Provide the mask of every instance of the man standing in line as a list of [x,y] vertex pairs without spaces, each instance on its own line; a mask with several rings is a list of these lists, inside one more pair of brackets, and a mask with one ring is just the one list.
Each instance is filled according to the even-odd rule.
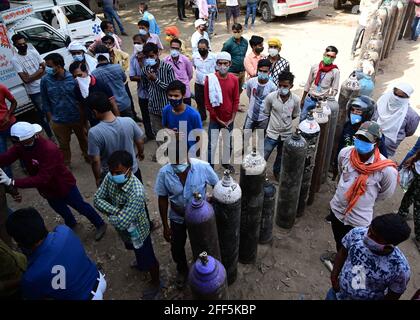
[[240,8],[238,0],[226,0],[226,18],[227,32],[230,32],[231,18],[232,16],[233,18],[233,23],[236,24],[238,23],[238,18],[240,14]]
[[191,38],[191,43],[192,53],[194,54],[198,49],[198,42],[202,39],[206,39],[208,42],[209,49],[211,50],[210,38],[209,37],[208,33],[206,32],[207,28],[207,23],[204,19],[199,19],[195,21],[194,25],[196,30],[193,34]]
[[177,7],[178,17],[180,21],[184,21],[187,17],[185,13],[185,0],[177,0]]
[[249,41],[252,51],[247,55],[246,56],[244,60],[244,64],[247,74],[248,78],[256,77],[257,73],[257,66],[259,61],[265,57],[260,54],[264,51],[264,38],[257,36],[253,35]]
[[119,28],[122,35],[127,36],[129,35],[125,32],[125,31],[122,23],[117,11],[117,9],[119,5],[118,0],[102,0],[104,14],[106,19],[110,21],[115,29],[114,19],[117,23]]

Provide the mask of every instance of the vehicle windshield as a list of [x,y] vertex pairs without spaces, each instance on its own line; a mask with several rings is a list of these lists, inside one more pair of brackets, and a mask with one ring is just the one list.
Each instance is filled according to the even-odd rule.
[[29,29],[22,30],[18,32],[26,37],[27,41],[33,45],[40,55],[59,49],[66,47],[65,40],[58,35],[50,29],[45,26],[36,26]]
[[85,8],[80,5],[69,5],[67,6],[63,6],[62,8],[65,15],[69,24],[75,23],[83,21],[90,20],[93,18],[93,15],[86,10]]

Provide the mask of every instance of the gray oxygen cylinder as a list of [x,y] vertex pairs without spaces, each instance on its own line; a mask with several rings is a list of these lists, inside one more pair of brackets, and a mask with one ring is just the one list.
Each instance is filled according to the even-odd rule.
[[231,176],[229,170],[225,170],[223,179],[216,184],[213,191],[213,199],[212,203],[215,212],[219,241],[221,256],[221,260],[227,272],[227,280],[229,285],[233,283],[237,277],[237,269],[239,250],[240,218],[241,218],[241,202],[242,192],[239,184],[235,182]]
[[264,191],[263,187],[266,173],[266,162],[260,154],[254,150],[253,152],[245,156],[241,166],[240,179],[240,185],[242,192],[241,210],[240,233],[239,256],[239,262],[246,264],[256,263],[261,218],[263,209]]
[[280,182],[278,192],[276,220],[276,224],[280,227],[290,229],[294,224],[297,213],[299,199],[305,163],[307,148],[307,143],[297,129],[284,143],[281,163]]
[[276,187],[266,179],[264,186],[264,198],[262,215],[260,231],[259,242],[260,244],[264,244],[271,243],[273,236],[272,237],[273,225],[273,220],[275,207],[276,191]]
[[324,184],[327,180],[328,172],[329,172],[332,154],[335,134],[337,124],[339,108],[338,102],[336,101],[334,97],[327,98],[327,103],[331,113],[329,117],[329,128],[328,135],[327,144],[324,161],[324,165],[322,171],[321,183]]
[[319,137],[320,131],[320,126],[315,120],[313,116],[313,112],[310,110],[306,119],[299,124],[299,128],[301,132],[301,134],[308,144],[308,146],[306,154],[305,165],[298,205],[297,218],[303,215],[306,206],[306,202],[308,198],[313,172],[315,165],[315,159],[317,151]]

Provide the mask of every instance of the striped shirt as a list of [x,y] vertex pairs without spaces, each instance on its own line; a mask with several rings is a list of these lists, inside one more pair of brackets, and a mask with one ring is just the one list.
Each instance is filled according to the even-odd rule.
[[[148,84],[149,105],[149,112],[152,114],[161,116],[163,108],[169,103],[166,92],[166,89],[171,82],[175,80],[174,72],[172,66],[165,62],[161,60],[157,70],[153,68],[147,67],[143,67],[142,71],[146,80]],[[151,70],[156,73],[157,80],[151,81],[147,79],[147,72]]]
[[270,71],[270,77],[271,79],[275,84],[277,87],[279,82],[278,78],[281,73],[285,71],[290,71],[290,66],[288,61],[282,57],[280,57],[280,59],[273,64],[272,65]]

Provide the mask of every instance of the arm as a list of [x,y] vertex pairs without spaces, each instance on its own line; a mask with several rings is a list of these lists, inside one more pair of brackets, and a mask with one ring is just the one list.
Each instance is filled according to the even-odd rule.
[[309,91],[312,84],[315,79],[314,80],[314,75],[311,67],[309,75],[307,81],[305,85],[303,94],[301,100],[301,106],[303,106],[304,101]]
[[406,135],[406,137],[413,136],[416,131],[417,128],[420,121],[420,116],[409,107],[408,113],[408,117],[405,129]]
[[292,114],[292,119],[294,119],[300,116],[301,109],[300,108],[300,104],[298,99],[296,99],[294,106],[294,108]]
[[3,167],[8,166],[15,162],[18,158],[17,148],[14,146],[11,147],[11,148],[6,151],[2,153],[0,153],[0,167]]
[[206,77],[204,85],[204,101],[206,109],[209,111],[210,117],[211,118],[217,118],[217,115],[215,111],[210,102],[209,97],[209,86],[207,77]]
[[116,215],[112,215],[112,219],[109,220],[112,225],[118,230],[127,230],[130,226],[130,225],[139,213],[141,213],[146,216],[145,210],[144,191],[143,186],[140,184],[139,188],[135,188],[130,193],[128,198],[129,200],[124,206],[124,207],[119,210],[120,212]]
[[25,84],[28,84],[39,79],[41,79],[45,72],[45,70],[44,66],[40,63],[39,68],[36,72],[31,75],[24,71],[21,65],[17,63],[13,58],[11,61],[13,65],[14,68],[22,80]]
[[166,89],[171,82],[175,80],[174,72],[172,68],[168,71],[168,75],[166,80],[165,78],[165,82],[157,78],[155,81],[155,82],[162,90],[166,90]]
[[191,61],[187,58],[187,74],[190,81],[192,80],[193,76],[193,65]]
[[339,281],[339,276],[343,266],[346,260],[348,255],[348,251],[346,248],[342,247],[337,254],[334,262],[334,266],[332,271],[331,274],[331,283],[333,288],[336,293],[340,290]]
[[171,242],[171,231],[170,227],[168,223],[168,213],[169,203],[168,196],[159,196],[158,199],[158,205],[163,227],[164,237],[167,242]]
[[6,90],[4,95],[6,99],[10,101],[11,104],[10,109],[7,110],[5,116],[3,120],[3,124],[5,124],[9,122],[10,121],[10,117],[14,112],[17,106],[17,101],[9,90]]
[[255,70],[253,66],[249,57],[251,56],[247,55],[244,60],[244,66],[246,71],[251,77],[255,76]]
[[264,105],[264,111],[263,111],[266,116],[270,117],[272,109],[272,94],[270,94],[265,98]]
[[92,163],[91,164],[92,170],[95,180],[96,186],[99,187],[100,185],[100,180],[102,171],[101,166],[100,156],[98,155],[96,156],[91,156]]
[[334,73],[335,73],[332,85],[333,92],[332,92],[331,96],[336,96],[339,90],[340,72],[338,69],[334,69]]
[[40,85],[42,101],[42,108],[48,115],[49,120],[51,120],[51,114],[52,110],[49,98],[48,98],[49,96],[46,83],[44,80],[41,80],[41,85]]
[[141,137],[140,139],[135,140],[135,144],[138,152],[137,155],[140,161],[142,161],[144,158],[144,141]]
[[109,97],[109,100],[111,104],[112,108],[112,111],[115,116],[119,116],[120,114],[120,112],[118,106],[116,102],[115,97],[111,97],[110,99]]
[[246,84],[246,93],[249,99],[251,96],[251,88],[249,80]]
[[388,167],[386,168],[385,168],[382,175],[382,179],[380,183],[380,188],[377,199],[379,200],[383,200],[392,196],[393,195],[398,182],[398,170],[392,167]]
[[118,215],[120,211],[119,209],[111,204],[107,201],[108,197],[107,184],[108,186],[108,177],[105,177],[104,181],[102,183],[97,191],[94,196],[94,207],[101,212],[107,215]]
[[128,71],[129,70],[130,58],[129,54],[123,51],[121,51],[122,61],[122,67],[124,71]]

